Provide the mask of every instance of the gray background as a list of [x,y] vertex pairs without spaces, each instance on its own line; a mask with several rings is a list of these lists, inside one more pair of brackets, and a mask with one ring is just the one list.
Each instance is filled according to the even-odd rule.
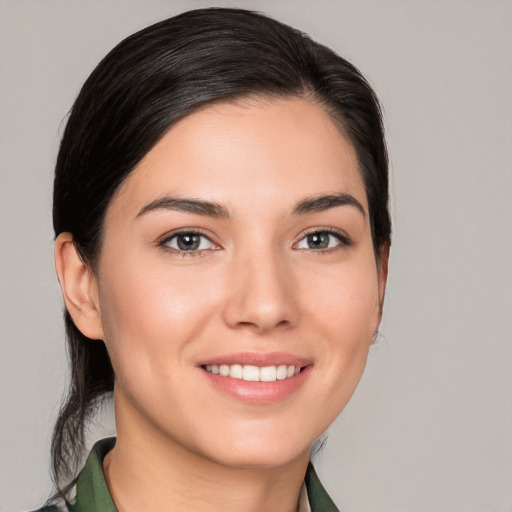
[[[371,80],[384,105],[391,160],[394,230],[390,276],[382,334],[372,352],[363,380],[352,401],[331,429],[328,445],[315,462],[325,484],[344,512],[423,511],[427,512],[512,511],[512,68],[512,2],[504,0],[317,0],[285,1],[258,0],[214,3],[260,9],[309,33],[355,62]],[[102,56],[123,37],[146,25],[183,10],[213,4],[205,1],[1,0],[0,6],[0,511],[19,511],[40,505],[49,491],[48,462],[49,435],[65,381],[65,358],[60,309],[61,301],[52,262],[51,197],[52,171],[63,120],[82,82]],[[94,428],[90,439],[115,431],[108,410],[103,417],[104,428]]]

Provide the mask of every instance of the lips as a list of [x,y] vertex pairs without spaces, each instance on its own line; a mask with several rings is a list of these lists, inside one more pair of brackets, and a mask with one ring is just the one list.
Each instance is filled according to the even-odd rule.
[[281,353],[262,354],[252,353],[232,354],[213,358],[198,365],[213,386],[225,394],[240,401],[256,404],[272,403],[286,398],[300,389],[307,379],[313,366],[312,361],[289,354]]

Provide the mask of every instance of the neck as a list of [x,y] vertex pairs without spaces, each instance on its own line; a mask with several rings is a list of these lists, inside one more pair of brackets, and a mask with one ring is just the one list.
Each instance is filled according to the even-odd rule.
[[227,512],[271,510],[275,512],[296,512],[301,488],[309,459],[309,452],[301,454],[298,458],[277,467],[231,467],[197,454],[178,444],[155,428],[149,433],[146,425],[143,433],[130,421],[130,429],[124,428],[124,418],[118,418],[118,436],[115,448],[105,457],[104,466],[108,486],[119,512],[134,512],[142,509],[147,512],[185,510],[192,512],[211,512],[221,510]]

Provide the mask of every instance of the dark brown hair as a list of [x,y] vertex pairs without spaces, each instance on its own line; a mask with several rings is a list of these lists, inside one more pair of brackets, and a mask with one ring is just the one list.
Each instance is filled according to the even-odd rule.
[[[72,233],[77,249],[85,262],[94,270],[102,244],[102,230],[106,209],[120,184],[174,123],[209,103],[257,95],[272,97],[307,97],[324,107],[336,120],[355,148],[368,200],[374,249],[378,261],[379,249],[390,241],[390,222],[388,210],[388,164],[379,103],[369,84],[355,67],[329,49],[313,41],[303,33],[259,13],[237,9],[210,8],[190,11],[151,26],[125,39],[102,60],[84,84],[72,108],[62,139],[55,172],[53,216],[55,235],[65,232]],[[86,422],[104,397],[114,389],[114,373],[104,343],[84,336],[76,327],[67,311],[65,315],[69,361],[71,369],[69,388],[56,423],[52,444],[53,478],[61,496],[66,494],[82,457]]]

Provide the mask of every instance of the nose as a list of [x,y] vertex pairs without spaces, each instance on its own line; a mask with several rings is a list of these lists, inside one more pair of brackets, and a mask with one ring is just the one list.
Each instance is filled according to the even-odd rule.
[[263,254],[239,255],[230,273],[228,294],[223,313],[226,324],[232,328],[246,328],[262,334],[277,328],[288,328],[296,324],[298,317],[298,309],[294,292],[293,273],[285,258],[270,251]]

